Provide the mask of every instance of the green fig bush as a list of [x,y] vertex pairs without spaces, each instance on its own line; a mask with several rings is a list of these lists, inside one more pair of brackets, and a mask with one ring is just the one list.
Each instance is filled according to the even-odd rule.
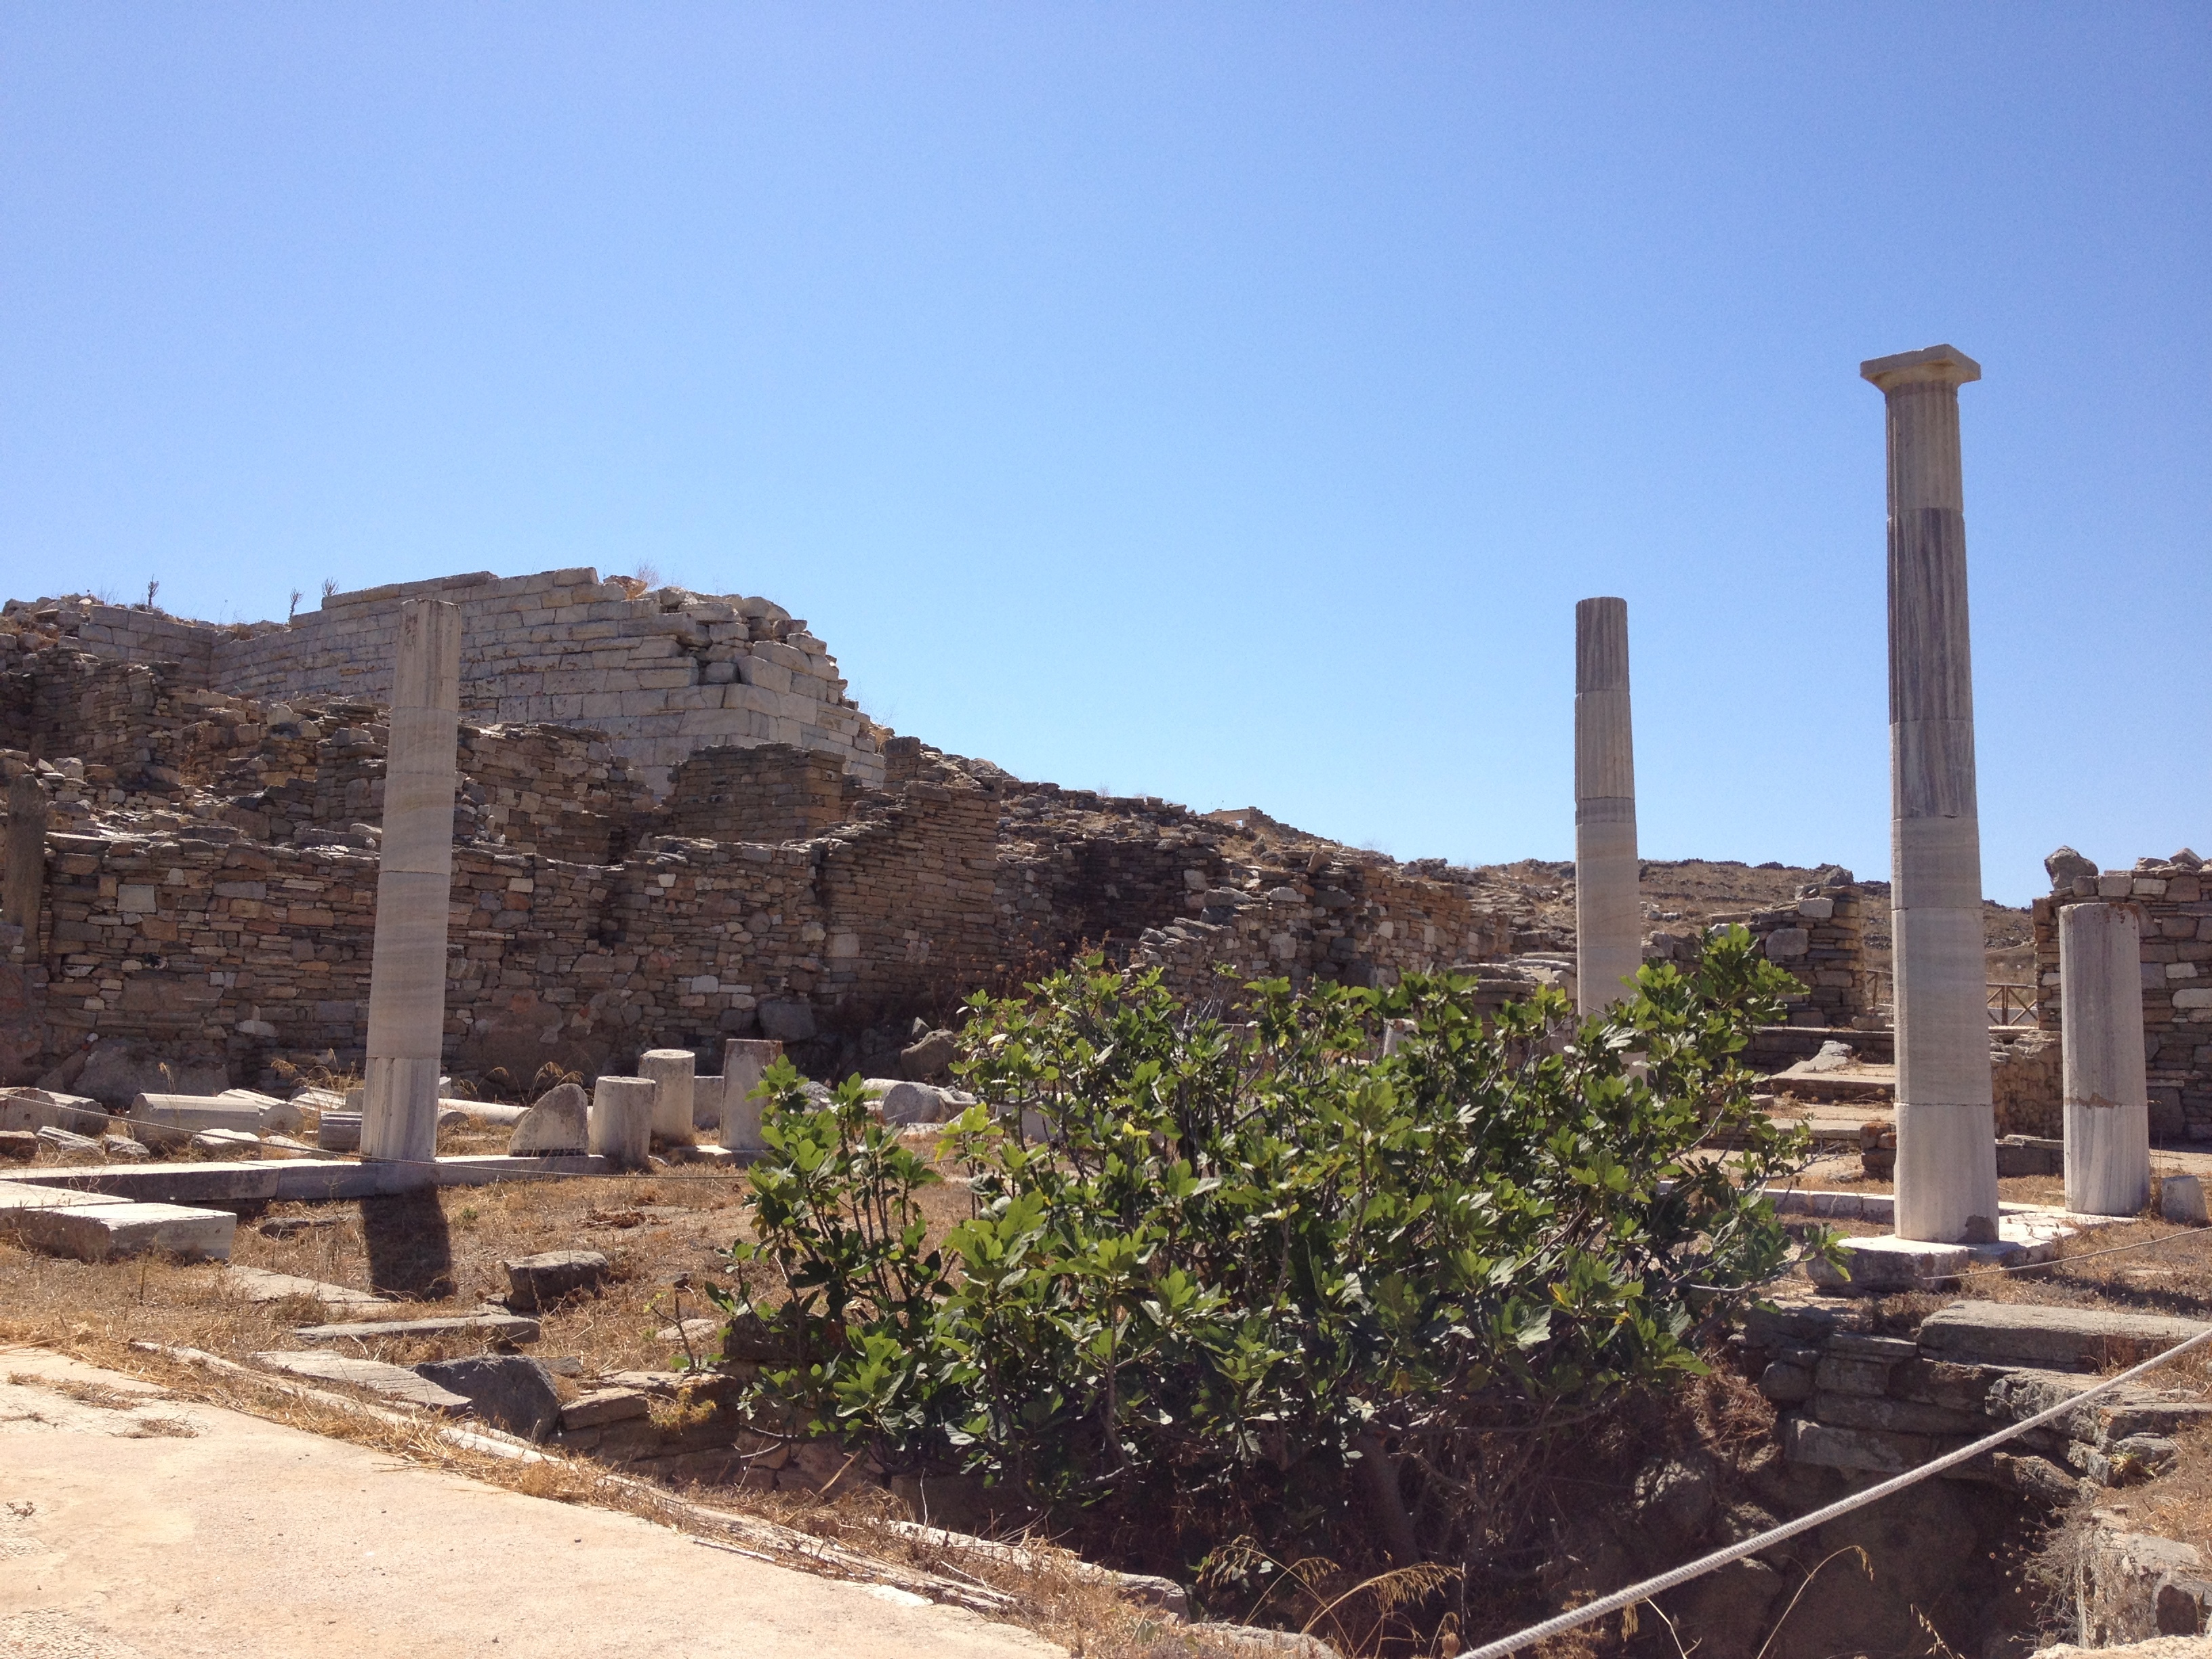
[[939,1162],[966,1180],[969,1215],[933,1240],[918,1195],[942,1176],[876,1117],[858,1078],[818,1104],[787,1064],[764,1079],[766,1155],[750,1170],[751,1238],[733,1249],[727,1354],[752,1360],[742,1403],[757,1425],[864,1448],[890,1473],[981,1475],[1012,1508],[1069,1517],[1175,1516],[1180,1537],[1285,1559],[1355,1518],[1387,1555],[1480,1571],[1515,1531],[1530,1479],[1613,1399],[1705,1370],[1698,1351],[1717,1315],[1784,1268],[1796,1248],[1759,1188],[1801,1164],[1806,1140],[1755,1107],[1742,1051],[1792,985],[1736,927],[1714,934],[1694,963],[1644,967],[1632,999],[1580,1023],[1556,990],[1482,1016],[1469,979],[1412,974],[1388,989],[1251,984],[1233,1017],[1184,1007],[1148,972],[1112,971],[1094,957],[1011,997],[972,1000],[958,1073],[979,1102],[943,1128]]

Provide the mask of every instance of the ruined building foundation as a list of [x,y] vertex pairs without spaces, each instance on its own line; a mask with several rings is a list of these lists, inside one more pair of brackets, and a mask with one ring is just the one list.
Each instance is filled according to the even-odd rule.
[[1999,1216],[1985,981],[1963,502],[1957,387],[1980,377],[1979,366],[1948,344],[1863,362],[1860,373],[1886,396],[1888,515],[1888,613],[1893,796],[1893,921],[1897,1085],[1896,1230],[1904,1239],[1952,1243],[1994,1241]]

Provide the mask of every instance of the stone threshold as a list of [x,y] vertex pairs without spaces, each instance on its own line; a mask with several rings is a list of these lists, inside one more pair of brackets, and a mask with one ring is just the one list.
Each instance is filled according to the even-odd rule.
[[600,1155],[520,1156],[489,1154],[440,1156],[430,1167],[346,1159],[305,1159],[139,1164],[122,1167],[66,1167],[13,1173],[6,1177],[11,1184],[47,1187],[145,1202],[196,1204],[337,1201],[391,1194],[428,1186],[475,1186],[509,1180],[615,1174],[615,1165]]

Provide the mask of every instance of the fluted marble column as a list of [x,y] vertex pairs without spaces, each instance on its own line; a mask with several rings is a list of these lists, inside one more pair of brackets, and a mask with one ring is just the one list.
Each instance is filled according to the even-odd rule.
[[2068,1209],[2085,1214],[2137,1215],[2149,1201],[2147,1073],[2142,1006],[2140,922],[2132,906],[2079,902],[2063,907],[2058,916],[2061,978],[2065,1197]]
[[370,1009],[362,1140],[364,1158],[428,1162],[434,1158],[444,1018],[448,906],[452,868],[461,615],[450,602],[414,599],[401,606],[386,765],[380,878],[371,972]]
[[1632,994],[1632,981],[1641,964],[1641,925],[1635,811],[1626,608],[1625,599],[1607,597],[1583,599],[1576,605],[1577,691],[1575,727],[1576,868],[1578,1012],[1587,1018]]
[[1861,374],[1883,392],[1887,403],[1889,668],[1893,793],[1893,921],[1897,1091],[1896,1233],[1905,1239],[1954,1243],[1994,1241],[1999,1216],[1989,1045],[1957,387],[1980,378],[1979,365],[1948,344],[1863,362]]

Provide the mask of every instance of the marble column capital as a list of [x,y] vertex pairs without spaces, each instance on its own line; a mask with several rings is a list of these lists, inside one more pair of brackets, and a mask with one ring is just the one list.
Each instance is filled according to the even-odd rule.
[[1981,379],[1981,365],[1954,347],[1945,344],[1862,362],[1860,375],[1887,394],[1911,387],[1930,386],[1954,386]]

